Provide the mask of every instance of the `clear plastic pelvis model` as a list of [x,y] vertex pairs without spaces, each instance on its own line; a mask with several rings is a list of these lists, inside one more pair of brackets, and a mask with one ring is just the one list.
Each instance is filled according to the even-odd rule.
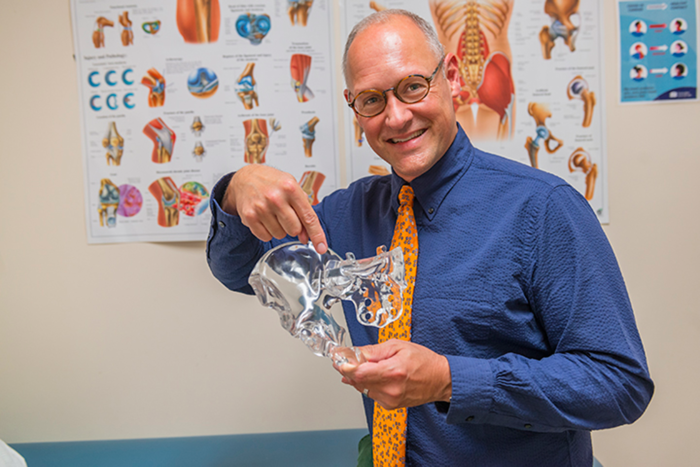
[[293,336],[299,338],[316,355],[331,358],[337,365],[362,363],[364,359],[359,349],[347,346],[348,338],[346,329],[337,322],[342,320],[342,310],[337,320],[333,315],[332,306],[341,300],[348,301],[354,305],[358,321],[364,325],[382,327],[397,319],[402,312],[402,293],[406,286],[403,255],[400,247],[388,252],[384,246],[377,248],[377,256],[357,260],[352,253],[347,253],[345,260],[329,249],[324,255],[319,255],[310,243],[291,242],[277,247],[269,251],[259,260],[249,278],[249,282],[262,305],[274,309],[279,315],[282,326]]

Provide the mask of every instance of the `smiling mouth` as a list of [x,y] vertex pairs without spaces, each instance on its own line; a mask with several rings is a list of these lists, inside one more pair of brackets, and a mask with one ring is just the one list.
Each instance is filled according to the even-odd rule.
[[403,143],[418,137],[422,135],[426,130],[424,129],[415,132],[408,136],[409,137],[398,139],[400,138],[392,138],[387,141],[393,144]]

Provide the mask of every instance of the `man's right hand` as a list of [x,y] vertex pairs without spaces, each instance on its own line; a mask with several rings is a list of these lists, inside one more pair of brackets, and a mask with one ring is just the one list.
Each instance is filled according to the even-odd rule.
[[302,190],[299,184],[291,175],[268,166],[254,164],[245,166],[234,174],[226,190],[221,207],[227,213],[239,216],[243,224],[247,226],[256,237],[263,241],[269,241],[273,238],[281,239],[287,235],[298,237],[303,244],[311,240],[317,252],[323,255],[327,250],[327,241],[319,220],[315,212],[309,203],[307,194]]

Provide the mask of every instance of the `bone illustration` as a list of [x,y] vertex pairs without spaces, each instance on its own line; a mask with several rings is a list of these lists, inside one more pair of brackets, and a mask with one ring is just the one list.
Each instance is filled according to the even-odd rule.
[[214,95],[218,89],[219,83],[218,77],[214,71],[205,67],[199,67],[190,73],[188,77],[187,84],[189,92],[195,97],[202,99],[208,98]]
[[157,220],[159,226],[166,227],[170,227],[177,226],[179,222],[179,214],[180,192],[172,179],[166,176],[156,180],[150,184],[149,191],[157,201],[158,205],[158,213]]
[[447,0],[430,0],[430,9],[438,36],[446,51],[454,53],[458,59],[461,89],[459,95],[453,99],[458,121],[473,140],[503,140],[512,138],[515,112],[515,90],[511,69],[512,55],[508,35],[508,31],[514,0],[481,0],[477,1]]
[[195,116],[191,125],[190,128],[195,137],[200,137],[205,128],[204,124],[202,122],[200,117],[199,116]]
[[116,213],[124,217],[132,217],[139,213],[141,209],[143,201],[142,194],[135,186],[127,184],[119,185],[119,205]]
[[584,128],[588,128],[591,124],[594,108],[596,104],[596,100],[595,93],[590,91],[588,83],[582,76],[577,76],[567,85],[567,95],[569,100],[578,99],[583,101],[583,105],[584,115],[582,125]]
[[197,162],[201,162],[206,154],[206,151],[201,141],[196,141],[192,153],[192,154]]
[[570,172],[579,171],[585,173],[585,182],[586,186],[585,197],[588,201],[592,200],[594,196],[595,185],[598,173],[598,168],[597,164],[592,163],[590,154],[582,148],[578,147],[571,155],[568,162],[568,167]]
[[179,189],[180,199],[179,208],[181,212],[190,217],[194,217],[200,215],[206,211],[208,207],[210,195],[205,186],[198,182],[194,181],[185,182]]
[[142,78],[141,83],[142,84],[149,88],[148,103],[149,107],[158,107],[164,105],[165,97],[165,85],[166,83],[165,78],[154,68],[152,68],[147,71],[147,75]]
[[132,23],[129,17],[128,11],[124,11],[119,17],[119,22],[123,27],[121,34],[121,39],[123,46],[133,45],[133,40],[134,36],[132,28]]
[[313,117],[312,119],[302,125],[300,128],[302,135],[305,156],[308,158],[312,157],[312,147],[315,140],[315,128],[319,121],[319,117]]
[[100,226],[105,227],[112,228],[116,227],[117,219],[117,212],[119,205],[120,197],[119,188],[109,179],[105,178],[100,181],[100,189],[98,194],[99,200],[98,214],[100,222]]
[[382,11],[388,9],[385,6],[378,3],[374,1],[370,1],[369,3],[369,7],[372,9],[377,12]]
[[101,16],[96,19],[93,33],[92,37],[93,43],[95,48],[101,48],[105,47],[104,27],[114,27],[114,22],[104,17]]
[[249,277],[249,282],[261,305],[277,311],[282,327],[294,337],[300,339],[315,355],[331,358],[336,365],[363,363],[365,359],[358,349],[348,347],[348,333],[341,323],[345,322],[342,309],[332,306],[342,300],[349,302],[354,306],[358,323],[368,326],[382,327],[397,319],[402,313],[402,294],[406,287],[403,255],[400,247],[387,252],[384,246],[377,248],[377,256],[358,260],[348,251],[345,261],[330,249],[320,256],[311,245],[292,242],[277,247],[267,252],[258,262]]
[[318,196],[318,192],[326,177],[322,173],[315,171],[307,171],[303,173],[299,183],[303,191],[307,194],[310,205],[315,205],[319,203]]
[[269,15],[265,14],[259,15],[248,13],[239,16],[236,22],[236,32],[243,38],[249,40],[252,45],[259,45],[271,29],[271,24]]
[[253,75],[255,64],[254,62],[249,62],[239,77],[237,82],[238,86],[236,90],[238,96],[246,110],[250,110],[259,105],[258,100],[257,87],[255,79]]
[[545,0],[544,12],[549,15],[551,19],[551,26],[544,26],[539,34],[539,38],[542,48],[543,56],[545,60],[551,59],[551,53],[556,44],[556,39],[561,37],[569,48],[571,52],[575,52],[575,42],[580,28],[572,23],[572,17],[578,16],[579,0]]
[[307,83],[310,71],[312,58],[311,56],[303,54],[293,54],[290,63],[290,68],[292,80],[291,83],[297,97],[298,102],[303,103],[315,98],[313,92],[307,87]]
[[156,163],[166,163],[171,161],[172,156],[176,139],[176,135],[165,123],[162,119],[156,118],[151,121],[144,127],[143,132],[154,144],[152,152],[152,161]]
[[113,121],[108,124],[108,129],[102,140],[102,146],[107,150],[106,157],[107,165],[112,165],[119,166],[124,148],[124,139],[118,132],[116,126],[116,122]]
[[361,147],[363,145],[364,139],[364,131],[360,126],[357,120],[356,116],[353,116],[354,137],[354,142],[357,147]]
[[198,44],[217,42],[220,28],[220,11],[219,0],[177,0],[176,19],[178,29],[185,42]]
[[379,165],[370,165],[368,171],[369,174],[374,175],[384,176],[390,174],[390,172],[385,166]]
[[[552,154],[559,150],[563,144],[563,141],[553,136],[550,131],[546,126],[545,120],[551,117],[552,115],[547,104],[537,103],[532,102],[528,106],[528,112],[533,118],[537,126],[535,139],[529,136],[527,138],[525,148],[527,149],[532,167],[538,168],[538,155],[539,149],[543,142],[546,152]],[[551,146],[552,142],[557,142],[556,146]]]
[[147,22],[142,23],[142,30],[146,33],[151,35],[155,35],[158,31],[159,33],[161,23],[159,19],[155,21]]
[[245,133],[245,162],[252,164],[261,164],[266,162],[265,157],[269,144],[269,139],[268,135],[267,124],[264,119],[248,119],[243,122]]
[[307,26],[308,17],[311,7],[313,4],[313,0],[288,0],[288,12],[289,16],[292,26],[296,25]]

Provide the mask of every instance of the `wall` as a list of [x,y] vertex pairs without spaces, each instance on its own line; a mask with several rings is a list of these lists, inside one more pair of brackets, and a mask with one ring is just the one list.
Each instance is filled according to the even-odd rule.
[[[0,438],[8,442],[22,442],[156,437],[353,428],[364,427],[359,395],[344,385],[327,360],[314,357],[300,343],[284,334],[273,311],[260,308],[255,299],[230,293],[213,279],[204,261],[204,243],[86,245],[83,185],[76,78],[68,2],[0,0],[0,60],[3,70],[0,80],[0,333]],[[614,2],[605,2],[605,33],[610,46],[606,52],[609,174],[611,222],[605,229],[616,252],[628,286],[657,390],[649,410],[636,424],[593,434],[595,454],[605,466],[695,465],[695,420],[700,418],[700,402],[696,395],[700,377],[700,314],[694,292],[700,280],[700,222],[698,173],[700,169],[700,104],[673,104],[658,106],[621,106],[617,104]]]

